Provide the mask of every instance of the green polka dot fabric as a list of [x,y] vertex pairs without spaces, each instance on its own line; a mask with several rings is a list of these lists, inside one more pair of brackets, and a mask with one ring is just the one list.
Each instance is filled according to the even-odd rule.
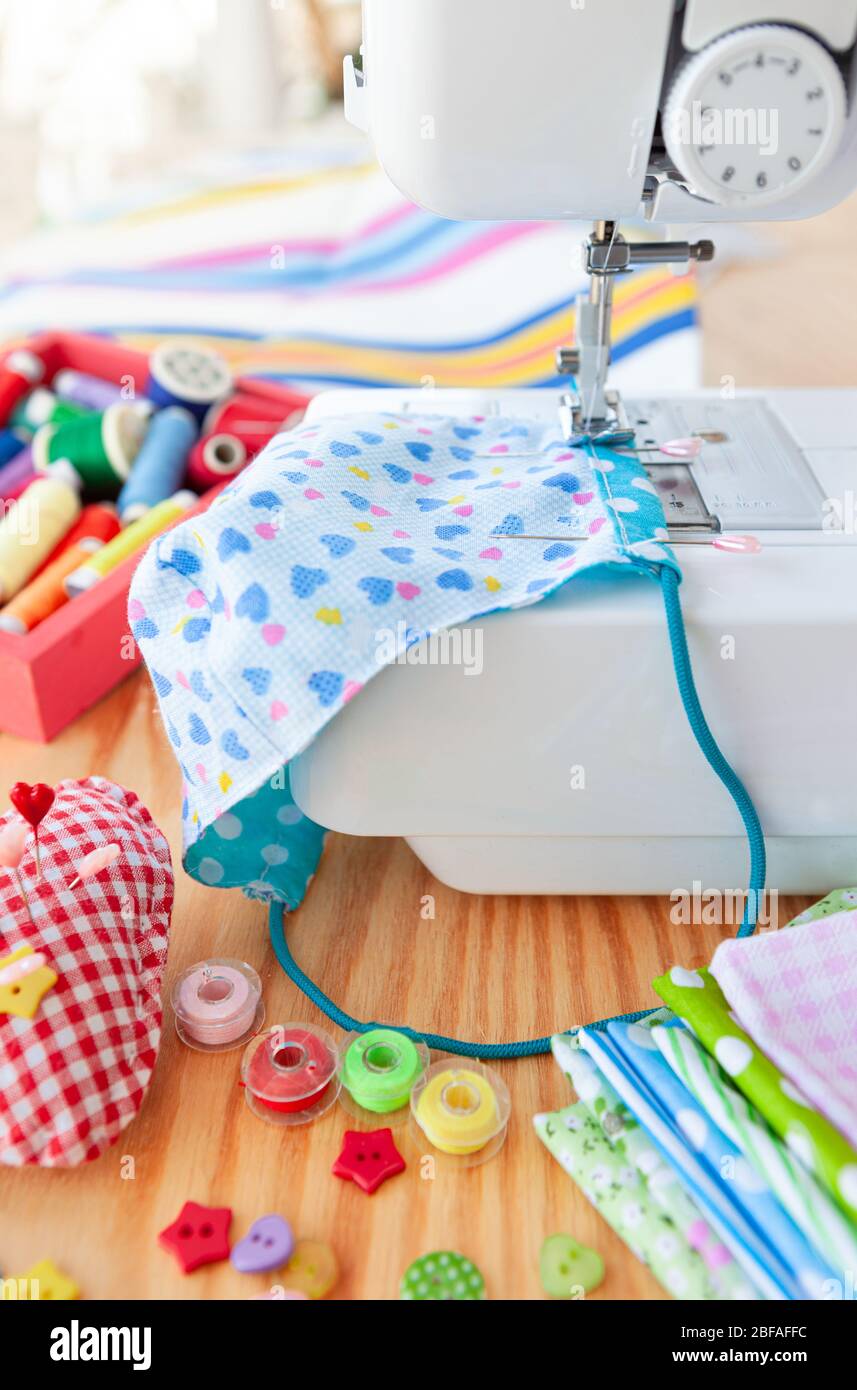
[[449,1251],[432,1252],[417,1259],[409,1267],[402,1279],[400,1289],[400,1299],[410,1301],[466,1301],[483,1300],[486,1296],[483,1276],[471,1261],[457,1252]]
[[825,917],[847,911],[851,911],[857,908],[857,887],[835,889],[818,902],[798,915],[785,925],[789,928],[800,926],[808,922],[820,920]]
[[857,1153],[837,1129],[804,1098],[735,1020],[721,988],[707,969],[691,970],[676,966],[653,983],[656,993],[684,1023],[795,1155],[824,1185],[843,1212],[854,1221],[857,1217]]
[[766,1182],[785,1210],[813,1247],[827,1262],[844,1288],[850,1270],[857,1268],[857,1231],[833,1202],[826,1189],[820,1186],[788,1148],[769,1128],[758,1111],[730,1081],[722,1069],[684,1026],[660,1025],[651,1029],[651,1036],[674,1072],[721,1131],[739,1149],[762,1181]]
[[[555,1060],[613,1148],[638,1170],[653,1201],[680,1233],[688,1250],[697,1251],[704,1267],[704,1278],[693,1268],[690,1281],[699,1284],[701,1299],[733,1301],[755,1300],[758,1296],[743,1271],[683,1184],[677,1173],[660,1153],[653,1140],[589,1056],[580,1049],[580,1035],[561,1034],[552,1038],[552,1050]],[[672,1016],[665,1008],[651,1015],[652,1020],[671,1020]]]
[[[580,1101],[554,1113],[538,1115],[533,1119],[537,1135],[594,1206],[640,1261],[649,1267],[662,1287],[677,1298],[696,1300],[718,1298],[701,1255],[692,1249],[671,1217],[652,1196],[643,1175],[609,1139],[584,1102]],[[583,1288],[579,1293],[569,1292],[568,1297],[583,1297]]]

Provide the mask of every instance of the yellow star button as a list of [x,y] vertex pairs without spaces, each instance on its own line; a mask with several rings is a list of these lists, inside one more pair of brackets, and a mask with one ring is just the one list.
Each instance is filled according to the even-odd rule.
[[70,1277],[65,1274],[49,1259],[45,1259],[32,1266],[24,1275],[8,1277],[0,1281],[0,1298],[7,1301],[17,1300],[32,1301],[71,1301],[79,1298],[79,1289]]
[[11,954],[0,959],[0,1015],[5,1014],[30,1019],[34,1016],[45,994],[57,984],[58,977],[48,964],[44,955],[28,946],[23,946]]

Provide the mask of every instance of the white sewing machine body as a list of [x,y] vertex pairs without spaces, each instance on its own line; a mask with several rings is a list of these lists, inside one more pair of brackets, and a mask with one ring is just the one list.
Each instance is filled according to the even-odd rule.
[[[481,673],[468,674],[464,665],[392,665],[380,673],[292,766],[292,791],[304,812],[324,825],[349,834],[403,836],[439,880],[466,891],[500,893],[664,893],[698,878],[705,886],[738,889],[745,881],[748,851],[734,807],[700,755],[678,701],[660,592],[648,580],[608,576],[578,579],[535,606],[473,620],[482,635]],[[770,885],[782,892],[820,892],[857,878],[857,392],[791,391],[765,397],[799,446],[816,512],[816,529],[770,529],[771,515],[754,524],[752,475],[739,485],[742,525],[730,528],[757,535],[764,547],[759,554],[734,555],[700,543],[676,548],[684,573],[682,601],[700,697],[713,730],[756,801],[767,837]],[[445,414],[555,415],[555,391],[462,392],[432,391],[432,407]],[[708,427],[734,404],[712,393],[661,402],[674,415],[661,424],[681,434],[702,415]],[[315,398],[309,418],[366,408],[366,392],[336,391]],[[426,393],[382,390],[370,397],[378,410],[427,410]],[[841,516],[825,499],[838,499],[845,531],[826,529]],[[710,498],[720,484],[701,480]]]
[[[841,201],[857,184],[857,0],[387,0],[364,0],[363,71],[346,64],[346,113],[373,135],[381,164],[404,193],[442,215],[457,218],[590,218],[598,219],[586,250],[591,289],[577,300],[576,349],[559,353],[559,369],[575,378],[575,391],[338,391],[315,398],[308,418],[365,409],[558,418],[567,436],[631,426],[637,447],[704,432],[705,448],[689,466],[648,456],[683,567],[682,602],[702,706],[719,742],[756,802],[767,837],[770,885],[780,891],[821,893],[857,877],[857,391],[789,391],[725,400],[715,392],[622,401],[606,387],[613,285],[632,265],[710,260],[711,242],[626,243],[615,223],[621,216],[682,225],[811,216]],[[664,893],[699,879],[707,888],[738,889],[747,879],[747,848],[734,806],[702,758],[686,721],[675,685],[661,594],[647,579],[582,576],[540,604],[473,621],[482,638],[480,675],[459,664],[395,665],[381,672],[292,766],[292,788],[303,811],[327,827],[353,834],[403,836],[437,878],[463,890],[493,893]],[[710,542],[728,533],[754,535],[763,547],[757,554],[725,554]],[[774,124],[738,127],[732,118],[766,111]]]

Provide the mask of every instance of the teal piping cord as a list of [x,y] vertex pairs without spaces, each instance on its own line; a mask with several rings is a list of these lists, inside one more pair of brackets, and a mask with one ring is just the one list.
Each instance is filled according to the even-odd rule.
[[[704,756],[733,799],[742,818],[750,850],[749,888],[743,920],[737,935],[742,938],[755,930],[760,895],[764,888],[766,867],[764,838],[757,813],[747,790],[721,751],[705,719],[695,687],[678,592],[678,579],[672,567],[662,566],[659,574],[675,673],[680,697],[692,731]],[[346,1031],[365,1032],[379,1025],[356,1020],[335,1004],[298,966],[288,947],[281,903],[271,903],[269,920],[271,939],[276,956],[288,976],[325,1015]],[[486,1060],[529,1056],[550,1052],[551,1036],[509,1043],[474,1043],[430,1033],[418,1033],[409,1028],[398,1028],[401,1032],[438,1050]],[[599,1029],[614,1021],[633,1022],[648,1015],[650,1009],[615,1016],[591,1025]]]

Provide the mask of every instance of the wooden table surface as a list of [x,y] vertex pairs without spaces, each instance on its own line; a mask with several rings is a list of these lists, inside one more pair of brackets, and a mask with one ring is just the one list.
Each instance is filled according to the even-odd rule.
[[[539,1299],[538,1251],[545,1236],[562,1229],[602,1251],[608,1276],[595,1298],[661,1298],[656,1281],[634,1260],[533,1135],[532,1114],[569,1103],[569,1089],[549,1057],[497,1064],[511,1090],[513,1110],[505,1148],[480,1168],[420,1176],[421,1147],[406,1127],[397,1135],[409,1168],[370,1198],[328,1172],[349,1121],[338,1106],[314,1126],[282,1129],[261,1122],[248,1111],[237,1083],[240,1052],[206,1057],[180,1045],[167,1007],[161,1051],[150,1092],[137,1119],[102,1159],[74,1172],[0,1170],[0,1267],[7,1276],[48,1255],[78,1280],[85,1298],[242,1298],[266,1288],[271,1277],[239,1275],[225,1262],[184,1278],[155,1239],[187,1199],[233,1206],[235,1235],[263,1213],[280,1210],[302,1237],[327,1240],[342,1262],[336,1297],[395,1299],[401,1273],[412,1259],[435,1248],[459,1248],[481,1266],[492,1298]],[[289,932],[298,961],[356,1016],[390,1019],[475,1038],[528,1036],[656,1002],[648,982],[672,963],[703,964],[727,929],[673,926],[665,899],[481,898],[458,894],[435,882],[402,842],[332,836],[318,877]],[[854,385],[853,308],[857,267],[850,249],[857,219],[857,200],[822,220],[770,231],[781,252],[772,262],[729,267],[704,296],[706,380],[734,376],[739,386],[785,384]],[[138,791],[169,838],[177,867],[180,860],[179,776],[144,676],[138,673],[47,748],[0,738],[3,783],[103,774]],[[179,870],[165,995],[178,971],[209,954],[240,957],[254,964],[263,978],[269,1023],[297,1019],[324,1021],[283,975],[268,946],[265,910],[236,893],[204,888]],[[422,921],[419,902],[426,892],[436,897],[436,919]],[[793,898],[781,901],[781,921],[806,904]],[[829,279],[816,273],[821,263],[832,267]]]

